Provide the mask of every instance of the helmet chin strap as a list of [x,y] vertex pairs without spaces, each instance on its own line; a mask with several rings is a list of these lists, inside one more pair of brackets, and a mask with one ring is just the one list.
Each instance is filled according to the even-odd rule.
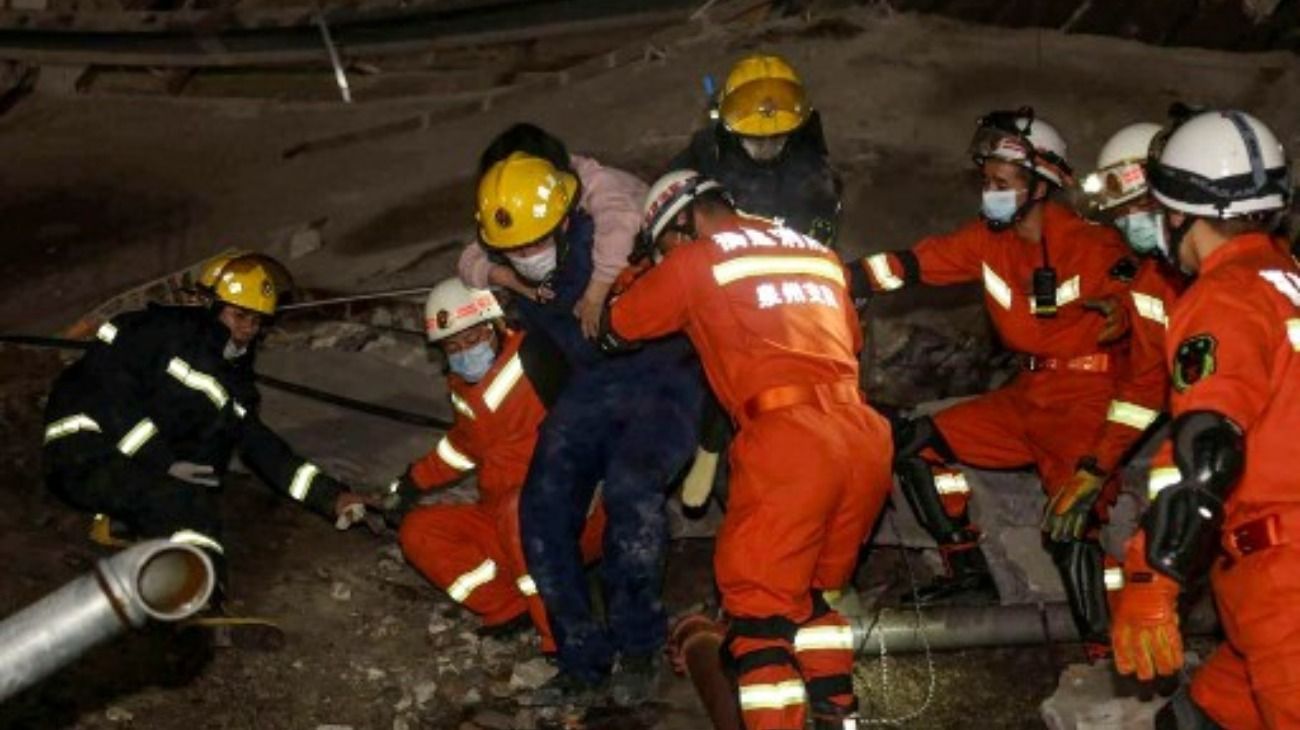
[[1183,223],[1177,226],[1171,226],[1168,244],[1170,263],[1180,270],[1183,270],[1180,254],[1181,248],[1186,235],[1195,222],[1195,218],[1189,215],[1184,215],[1184,219]]

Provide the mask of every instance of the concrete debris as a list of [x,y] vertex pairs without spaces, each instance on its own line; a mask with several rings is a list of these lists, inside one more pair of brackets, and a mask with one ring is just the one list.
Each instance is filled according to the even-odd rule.
[[365,671],[366,677],[368,681],[374,682],[382,680],[387,676],[387,672],[377,667],[368,667]]
[[347,584],[340,581],[334,581],[331,586],[330,594],[333,599],[343,602],[351,600],[352,595],[351,589]]
[[312,349],[319,350],[327,349],[345,351],[360,351],[374,336],[373,330],[365,325],[351,322],[326,322],[316,326],[311,333],[308,346]]
[[133,713],[126,709],[119,706],[109,706],[105,712],[105,716],[108,721],[115,723],[129,723],[133,721],[134,717]]
[[498,711],[492,710],[485,710],[476,713],[472,719],[474,726],[487,730],[513,730],[515,726],[514,718]]
[[289,238],[287,246],[289,260],[295,260],[321,249],[323,245],[323,239],[320,230],[314,227],[308,227],[294,232]]
[[518,691],[531,690],[539,687],[558,673],[558,668],[543,657],[538,657],[516,664],[509,681],[510,687]]
[[1153,726],[1155,715],[1167,700],[1158,696],[1145,702],[1136,696],[1135,686],[1118,677],[1109,662],[1100,662],[1094,665],[1071,664],[1062,672],[1056,692],[1041,704],[1040,711],[1044,723],[1052,730],[1145,730]]
[[412,690],[415,703],[417,707],[424,708],[436,695],[438,684],[432,680],[428,680],[415,685]]
[[314,730],[354,730],[353,725],[329,724],[322,724],[316,726]]

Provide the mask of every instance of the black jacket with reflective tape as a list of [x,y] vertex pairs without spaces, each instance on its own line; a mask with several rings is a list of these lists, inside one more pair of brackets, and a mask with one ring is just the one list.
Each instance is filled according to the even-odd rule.
[[755,161],[744,151],[739,139],[717,123],[696,133],[688,146],[671,161],[669,170],[693,169],[722,183],[742,211],[762,217],[782,219],[787,226],[834,248],[840,210],[841,182],[829,162],[819,115],[815,111],[807,122],[790,136],[780,156],[769,164]]
[[255,383],[251,353],[229,361],[222,355],[230,333],[207,308],[151,306],[147,309],[120,315],[101,327],[94,342],[82,359],[67,368],[56,380],[46,410],[46,451],[53,467],[118,456],[128,458],[162,473],[174,462],[185,461],[212,466],[223,475],[236,448],[245,463],[276,489],[326,516],[333,516],[334,503],[343,486],[300,457],[258,418],[259,395]]

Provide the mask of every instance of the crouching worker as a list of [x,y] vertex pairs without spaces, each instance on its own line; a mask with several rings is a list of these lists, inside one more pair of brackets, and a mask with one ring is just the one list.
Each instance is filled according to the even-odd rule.
[[[417,506],[403,517],[398,535],[406,557],[420,572],[457,602],[482,617],[481,636],[501,636],[526,627],[530,620],[541,636],[542,651],[551,655],[556,649],[544,608],[525,563],[520,535],[518,501],[546,409],[541,394],[551,401],[565,376],[562,360],[541,348],[544,340],[506,328],[499,304],[491,291],[467,288],[459,279],[447,279],[430,292],[426,307],[427,339],[445,356],[455,424],[430,452],[412,465],[392,486],[400,506],[412,505],[423,491],[450,485],[476,470],[480,500],[475,504]],[[604,510],[593,500],[580,543],[584,561],[589,562],[599,557],[604,520]]]
[[252,255],[230,258],[215,271],[206,304],[199,306],[157,306],[120,315],[102,325],[85,356],[65,370],[55,382],[47,405],[44,455],[47,483],[52,492],[74,508],[119,522],[138,538],[168,538],[197,545],[209,554],[218,570],[217,605],[225,589],[224,539],[220,515],[221,486],[234,452],[275,490],[345,528],[365,515],[364,499],[301,457],[259,419],[253,361],[263,323],[276,312],[278,263],[264,257]]

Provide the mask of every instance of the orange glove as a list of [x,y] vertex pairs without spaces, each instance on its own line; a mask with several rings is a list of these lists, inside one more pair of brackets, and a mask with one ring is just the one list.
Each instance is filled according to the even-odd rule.
[[1082,539],[1095,503],[1099,497],[1106,480],[1106,476],[1094,468],[1085,467],[1081,465],[1065,486],[1056,493],[1047,506],[1041,528],[1049,534],[1052,541],[1063,542]]
[[1121,338],[1129,332],[1131,326],[1128,309],[1120,304],[1116,297],[1107,297],[1105,298],[1088,300],[1084,302],[1085,309],[1097,312],[1104,318],[1103,328],[1097,339],[1099,345],[1104,345],[1112,343]]
[[1151,569],[1145,558],[1146,536],[1140,529],[1129,542],[1124,573],[1125,583],[1116,600],[1111,621],[1111,639],[1116,670],[1123,675],[1136,674],[1140,680],[1152,680],[1157,675],[1172,675],[1181,669],[1184,659],[1177,610],[1177,600],[1181,587],[1177,582]]

